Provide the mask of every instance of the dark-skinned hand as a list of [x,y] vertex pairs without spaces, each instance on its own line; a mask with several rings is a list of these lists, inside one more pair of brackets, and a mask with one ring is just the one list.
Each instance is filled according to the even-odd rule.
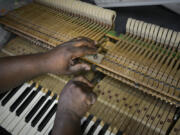
[[85,114],[91,106],[95,103],[96,99],[96,96],[94,92],[93,94],[92,88],[92,84],[86,79],[80,76],[81,77],[77,77],[67,83],[63,89],[61,93],[59,98],[57,111],[56,113],[56,117],[53,130],[52,135],[60,135],[60,134],[64,135],[79,134],[80,132],[80,120]]
[[62,44],[53,49],[45,54],[47,59],[46,62],[47,67],[48,65],[48,71],[52,73],[59,74],[71,74],[81,70],[86,70],[84,71],[90,70],[90,66],[86,64],[74,64],[73,61],[75,59],[79,57],[80,57],[91,54],[96,54],[96,49],[95,42],[92,40],[88,38],[82,37],[78,37],[80,38],[76,38]]
[[59,105],[60,109],[64,109],[62,110],[67,111],[74,113],[78,116],[81,117],[85,115],[85,114],[88,110],[91,105],[95,103],[96,99],[96,95],[93,93],[92,89],[93,85],[86,79],[85,78],[80,76],[81,77],[77,77],[67,83],[63,89],[60,96],[59,101]]

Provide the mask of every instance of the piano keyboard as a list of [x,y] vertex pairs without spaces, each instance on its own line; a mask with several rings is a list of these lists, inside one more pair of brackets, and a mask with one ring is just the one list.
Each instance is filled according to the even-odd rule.
[[[53,124],[55,119],[58,100],[58,95],[48,90],[43,88],[35,83],[29,82],[31,83],[26,83],[15,88],[5,93],[0,94],[0,122],[1,128],[5,129],[5,130],[13,135],[49,135],[53,127]],[[115,130],[112,132],[110,127],[108,124],[104,124],[101,120],[96,118],[94,115],[88,113],[83,117],[81,121],[81,127],[83,135],[96,135],[100,134],[107,135],[114,135],[114,133],[117,133],[119,135],[123,134],[121,133],[123,132],[115,132]]]

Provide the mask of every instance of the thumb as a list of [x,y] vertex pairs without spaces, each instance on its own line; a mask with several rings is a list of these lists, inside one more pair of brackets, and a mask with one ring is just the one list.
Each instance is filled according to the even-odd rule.
[[69,68],[70,72],[74,72],[72,73],[84,70],[87,71],[91,69],[89,65],[87,64],[77,64],[73,66],[72,66]]

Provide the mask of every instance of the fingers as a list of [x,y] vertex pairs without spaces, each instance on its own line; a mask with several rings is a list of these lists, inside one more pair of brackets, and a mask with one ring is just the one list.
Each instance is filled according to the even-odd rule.
[[96,46],[96,42],[86,37],[78,37],[72,40],[74,42],[77,42],[72,45],[75,47],[80,47],[85,46],[95,48]]
[[97,98],[96,94],[93,92],[91,87],[93,86],[87,79],[81,76],[74,78],[74,80],[76,83],[76,85],[78,81],[79,82],[81,83],[78,83],[78,87],[80,87],[83,91],[86,96],[86,100],[85,101],[87,105],[91,105],[95,103],[96,102],[96,98]]
[[72,53],[73,51],[72,56],[73,60],[74,58],[81,57],[87,55],[97,54],[97,49],[95,48],[88,47],[84,46],[80,46],[82,47],[74,48],[73,47]]
[[90,88],[89,85],[89,81],[87,86],[87,80],[85,78],[81,77],[80,78],[76,78],[74,81],[74,82],[78,88],[79,87],[82,91],[84,95],[85,94],[86,99],[85,97],[84,101],[88,106],[90,105],[93,105],[96,101],[97,96],[96,95],[92,90],[91,86]]
[[85,77],[79,76],[73,79],[73,81],[75,81],[82,82],[86,84],[90,87],[94,87],[93,86],[89,81],[89,79],[88,81]]
[[87,64],[77,64],[73,66],[71,66],[69,70],[73,72],[77,72],[82,70],[86,70],[87,71],[91,69],[89,65]]

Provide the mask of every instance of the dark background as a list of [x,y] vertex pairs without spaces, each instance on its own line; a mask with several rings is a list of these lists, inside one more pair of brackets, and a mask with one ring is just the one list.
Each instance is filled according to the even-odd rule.
[[[127,20],[129,17],[140,20],[150,23],[158,25],[162,27],[168,28],[179,32],[180,30],[180,15],[162,6],[158,5],[159,6],[147,6],[131,7],[127,7],[111,8],[111,9],[116,11],[117,15],[115,23],[115,28],[116,32],[121,33],[125,33],[125,27]],[[82,1],[90,3],[95,4],[93,0],[80,0]]]

